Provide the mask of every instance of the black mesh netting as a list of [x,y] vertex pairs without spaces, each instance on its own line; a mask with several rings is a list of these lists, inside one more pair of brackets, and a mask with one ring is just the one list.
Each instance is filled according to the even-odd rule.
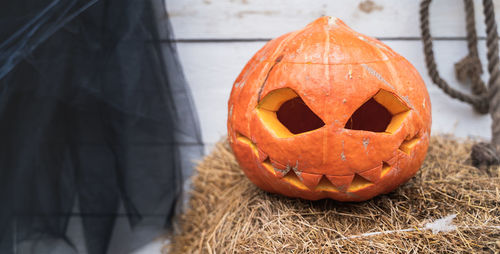
[[[182,186],[183,174],[189,173],[193,160],[202,154],[202,146],[197,117],[171,39],[171,31],[162,0],[14,0],[0,2],[0,253],[54,253],[55,248],[63,253],[80,252],[74,237],[68,234],[68,227],[73,219],[80,221],[84,241],[83,248],[89,253],[126,253],[151,240],[169,225]],[[131,235],[116,236],[117,220],[126,220]]]

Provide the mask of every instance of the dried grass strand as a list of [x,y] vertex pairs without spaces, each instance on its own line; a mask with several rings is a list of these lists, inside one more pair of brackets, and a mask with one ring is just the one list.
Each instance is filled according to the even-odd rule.
[[[309,201],[289,198],[261,191],[247,180],[236,162],[226,141],[219,142],[211,153],[197,166],[197,173],[193,178],[193,187],[187,211],[179,217],[178,229],[171,237],[171,242],[164,248],[167,253],[353,253],[375,252],[380,253],[433,253],[452,252],[459,253],[500,252],[500,188],[499,167],[493,167],[484,172],[472,167],[468,158],[473,143],[464,139],[459,141],[449,136],[432,137],[428,155],[419,173],[407,183],[392,192],[362,203],[342,203],[331,200]],[[426,225],[451,214],[457,214],[453,221],[456,229],[448,232],[433,233]]]

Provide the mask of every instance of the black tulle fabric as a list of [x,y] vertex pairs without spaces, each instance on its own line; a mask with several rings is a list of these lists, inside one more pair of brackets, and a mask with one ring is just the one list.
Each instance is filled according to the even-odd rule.
[[[190,173],[193,160],[201,155],[202,149],[199,127],[188,89],[171,40],[171,32],[163,0],[0,0],[0,253],[82,253],[76,241],[67,231],[72,220],[80,221],[83,234],[83,249],[90,254],[107,253],[126,253],[154,239],[161,230],[169,226],[186,175]],[[125,220],[131,232],[129,236],[117,236],[117,220]]]

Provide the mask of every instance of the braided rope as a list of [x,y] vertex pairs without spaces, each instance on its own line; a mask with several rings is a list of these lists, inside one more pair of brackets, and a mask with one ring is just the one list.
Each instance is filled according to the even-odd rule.
[[498,35],[494,11],[494,6],[492,0],[483,0],[484,11],[487,37],[487,48],[488,70],[490,77],[488,81],[488,89],[480,77],[482,70],[477,49],[477,35],[475,29],[475,22],[473,0],[464,0],[466,11],[466,19],[467,41],[469,54],[455,65],[456,74],[458,79],[464,81],[467,77],[471,80],[473,96],[461,92],[449,86],[449,84],[440,77],[437,68],[434,57],[432,39],[430,35],[429,22],[429,6],[432,0],[422,0],[420,8],[420,16],[422,37],[427,68],[430,76],[435,84],[451,97],[467,103],[471,104],[478,113],[490,113],[493,121],[492,126],[492,140],[491,144],[483,143],[479,143],[473,146],[471,154],[472,161],[475,166],[480,167],[500,164],[500,70],[498,42]]
[[478,41],[475,26],[475,22],[474,5],[472,0],[464,0],[466,16],[467,43],[469,54],[460,61],[455,64],[456,77],[460,81],[465,82],[467,78],[470,78],[472,85],[472,90],[473,94],[477,95],[481,95],[487,93],[487,89],[484,83],[481,79],[481,74],[483,73],[482,66],[480,60],[478,56],[477,41]]
[[492,119],[492,139],[491,146],[487,146],[488,149],[493,151],[484,151],[484,153],[492,154],[496,155],[493,159],[486,161],[486,164],[499,164],[500,160],[500,82],[500,71],[499,56],[498,35],[496,21],[495,22],[494,6],[492,0],[483,0],[484,11],[486,27],[487,38],[486,42],[487,46],[488,71],[490,74],[490,78],[488,82],[489,97],[488,97],[490,105],[490,112]]
[[432,0],[424,0],[421,2],[420,15],[422,38],[424,47],[425,59],[428,70],[429,75],[434,83],[440,88],[447,94],[451,97],[470,104],[475,108],[475,110],[483,114],[488,112],[488,100],[483,96],[477,96],[465,94],[458,90],[453,88],[444,80],[440,77],[435,60],[433,48],[433,44],[432,39],[430,34],[429,21],[429,6]]

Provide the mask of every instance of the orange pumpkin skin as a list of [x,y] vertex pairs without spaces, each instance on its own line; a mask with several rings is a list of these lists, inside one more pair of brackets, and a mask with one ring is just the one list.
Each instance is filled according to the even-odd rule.
[[[330,198],[341,201],[363,201],[382,193],[388,193],[412,177],[419,169],[425,157],[429,143],[431,122],[431,108],[429,96],[424,83],[417,71],[407,60],[379,41],[355,32],[337,18],[321,17],[301,30],[286,34],[269,42],[252,57],[235,81],[228,104],[228,136],[230,144],[238,162],[248,178],[260,188],[269,192],[312,200]],[[308,108],[316,118],[303,112],[304,106]]]

